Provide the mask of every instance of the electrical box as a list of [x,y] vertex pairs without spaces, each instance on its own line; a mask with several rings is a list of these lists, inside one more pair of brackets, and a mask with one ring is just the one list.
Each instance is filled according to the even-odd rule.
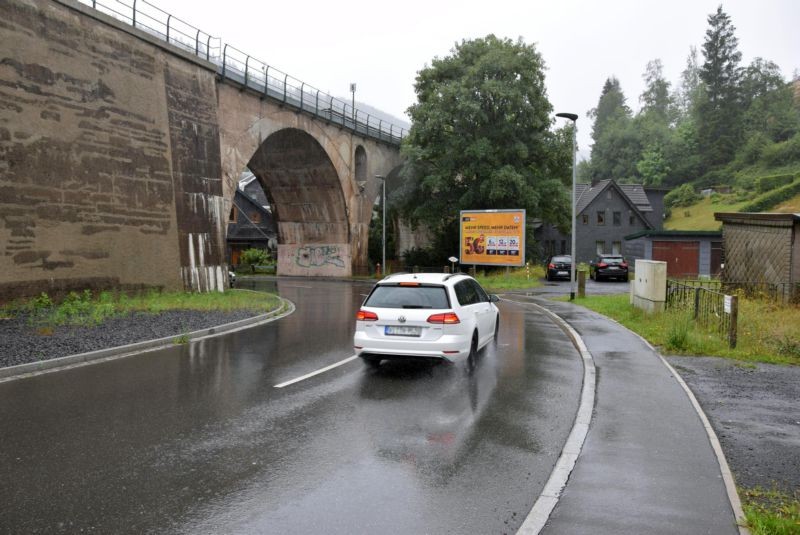
[[633,295],[633,305],[648,312],[655,312],[664,310],[666,298],[667,262],[638,259],[635,260],[635,274],[632,291]]

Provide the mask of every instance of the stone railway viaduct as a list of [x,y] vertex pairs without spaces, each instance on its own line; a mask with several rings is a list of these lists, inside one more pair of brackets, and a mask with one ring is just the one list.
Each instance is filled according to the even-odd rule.
[[249,167],[268,191],[279,227],[279,274],[317,276],[346,276],[367,262],[367,234],[373,203],[381,188],[375,174],[394,178],[401,163],[397,139],[382,140],[324,120],[218,75],[218,65],[72,0],[2,0],[0,8],[0,300],[47,291],[61,292],[79,288],[183,287],[200,290],[221,289],[227,282],[224,241],[229,210],[240,173]]

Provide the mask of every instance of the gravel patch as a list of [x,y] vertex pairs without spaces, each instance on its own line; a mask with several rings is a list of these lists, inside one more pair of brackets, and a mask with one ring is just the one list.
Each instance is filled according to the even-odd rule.
[[800,373],[800,367],[774,365],[760,363],[754,364],[713,357],[671,357],[665,357],[680,374],[698,399],[718,436],[738,486],[748,488],[759,486],[768,489],[775,486],[785,492],[792,493],[800,490]]
[[45,360],[165,337],[176,336],[194,331],[248,318],[263,313],[250,310],[214,311],[175,310],[156,314],[134,313],[110,319],[97,326],[90,327],[78,326],[59,326],[43,334],[38,326],[29,322],[29,316],[23,313],[11,319],[0,319],[0,367],[4,367]]

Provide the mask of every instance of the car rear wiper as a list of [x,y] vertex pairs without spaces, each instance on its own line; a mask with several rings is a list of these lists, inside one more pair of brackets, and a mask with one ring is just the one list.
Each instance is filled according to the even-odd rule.
[[415,305],[403,305],[402,308],[405,309],[420,309],[433,308],[429,306]]

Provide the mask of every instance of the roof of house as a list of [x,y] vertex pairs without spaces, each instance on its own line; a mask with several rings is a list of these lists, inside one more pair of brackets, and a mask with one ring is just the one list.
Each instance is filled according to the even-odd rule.
[[576,195],[578,198],[576,205],[576,212],[580,213],[605,190],[609,187],[615,187],[641,212],[652,212],[653,209],[647,196],[644,186],[637,184],[617,184],[613,179],[608,179],[593,184],[576,184]]
[[746,220],[754,220],[780,222],[791,222],[800,221],[800,214],[796,213],[779,213],[757,212],[718,212],[713,214],[716,221],[728,222]]
[[576,184],[576,214],[580,214],[602,193],[608,189],[616,189],[623,199],[627,200],[633,212],[637,213],[644,223],[651,229],[652,225],[642,213],[654,211],[648,199],[643,186],[631,184],[623,185],[619,185],[613,179],[608,179],[592,184]]

